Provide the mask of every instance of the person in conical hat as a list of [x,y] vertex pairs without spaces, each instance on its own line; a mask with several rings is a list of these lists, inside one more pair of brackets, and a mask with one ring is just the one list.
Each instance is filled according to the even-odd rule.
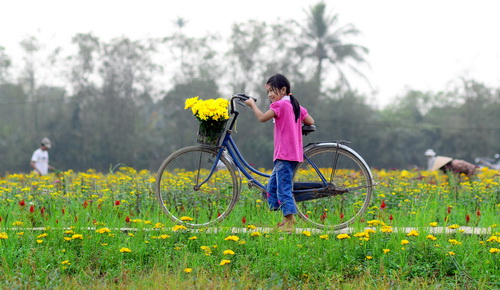
[[446,173],[446,172],[450,171],[456,173],[463,173],[470,177],[476,173],[476,169],[480,167],[463,160],[454,159],[450,157],[442,156],[437,156],[431,169],[431,171],[437,170],[439,169]]

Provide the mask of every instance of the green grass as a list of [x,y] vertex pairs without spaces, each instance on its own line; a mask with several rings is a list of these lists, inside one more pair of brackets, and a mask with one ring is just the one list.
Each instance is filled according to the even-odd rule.
[[[353,232],[347,237],[328,231],[317,233],[307,230],[293,234],[273,231],[265,232],[260,227],[273,227],[281,218],[279,213],[267,211],[257,191],[244,188],[241,199],[234,210],[218,231],[173,229],[173,225],[156,204],[153,188],[154,181],[149,172],[124,168],[117,173],[104,175],[93,172],[79,173],[66,172],[59,176],[38,177],[29,175],[9,175],[0,180],[0,280],[3,288],[82,288],[241,288],[302,289],[335,288],[496,288],[500,287],[500,254],[495,249],[500,249],[500,220],[499,173],[491,171],[484,172],[474,181],[424,172],[373,171],[379,183],[369,210],[364,217],[353,224]],[[490,230],[490,235],[469,235],[462,232],[463,226],[475,226]],[[432,222],[442,227],[459,226],[446,234],[433,234]],[[410,235],[404,232],[389,231],[401,227],[415,227],[417,231]],[[233,227],[247,229],[233,234]],[[364,230],[372,224],[373,232]],[[297,227],[307,227],[302,221]],[[127,232],[119,228],[133,228]]]

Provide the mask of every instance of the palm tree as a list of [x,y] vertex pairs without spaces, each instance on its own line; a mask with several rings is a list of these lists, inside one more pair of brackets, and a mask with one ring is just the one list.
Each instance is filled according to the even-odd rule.
[[348,43],[344,43],[342,39],[360,34],[360,32],[354,25],[350,24],[337,28],[338,24],[338,14],[330,15],[326,14],[326,4],[320,1],[317,5],[311,6],[309,11],[306,11],[307,15],[307,22],[305,27],[302,27],[303,31],[303,38],[296,51],[306,59],[313,59],[316,64],[316,69],[314,79],[316,85],[319,93],[321,89],[322,76],[325,62],[326,61],[333,65],[338,73],[341,84],[346,85],[350,90],[350,85],[345,74],[343,69],[346,65],[357,74],[366,79],[366,77],[355,67],[349,64],[353,61],[359,63],[366,63],[363,55],[368,53],[368,49],[359,45]]

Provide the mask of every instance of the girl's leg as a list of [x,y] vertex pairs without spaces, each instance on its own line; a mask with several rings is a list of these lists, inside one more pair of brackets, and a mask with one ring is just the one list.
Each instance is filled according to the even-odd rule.
[[269,206],[270,210],[271,210],[275,211],[279,209],[280,204],[277,195],[277,186],[276,171],[274,168],[269,179],[267,186],[267,199]]
[[294,171],[298,163],[297,161],[276,160],[273,172],[276,171],[277,193],[277,197],[280,202],[280,204],[283,215],[289,219],[291,219],[290,215],[297,214],[297,210],[293,196],[292,192],[293,186],[292,180]]

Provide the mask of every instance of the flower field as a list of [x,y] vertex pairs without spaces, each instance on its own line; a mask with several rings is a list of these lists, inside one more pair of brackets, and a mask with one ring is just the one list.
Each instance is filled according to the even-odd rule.
[[[268,211],[259,191],[243,186],[242,196],[230,216],[216,228],[191,230],[175,225],[162,212],[155,198],[153,173],[125,167],[116,172],[105,174],[90,171],[77,173],[69,171],[42,177],[33,175],[11,174],[0,178],[0,279],[4,287],[59,287],[63,285],[103,287],[125,286],[145,287],[186,286],[232,288],[311,288],[347,285],[378,288],[395,286],[424,288],[436,284],[446,287],[500,287],[500,172],[483,169],[475,179],[424,171],[373,170],[377,185],[369,210],[347,232],[318,231],[299,221],[295,235],[272,230],[281,217],[278,213]],[[480,234],[469,234],[465,229],[480,228]]]

